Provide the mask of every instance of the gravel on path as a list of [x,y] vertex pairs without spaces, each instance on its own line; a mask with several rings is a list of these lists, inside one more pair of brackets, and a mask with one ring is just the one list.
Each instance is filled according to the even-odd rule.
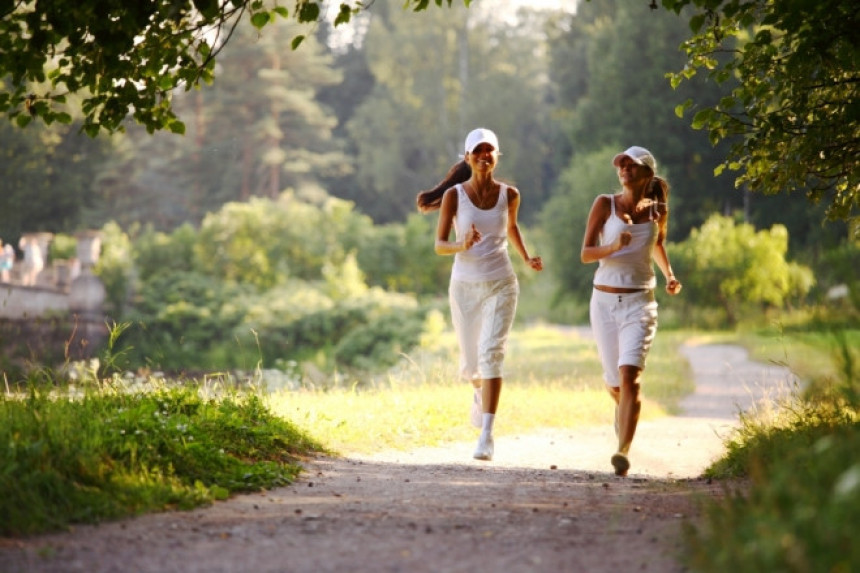
[[525,435],[497,437],[495,458],[491,463],[471,460],[472,443],[370,455],[307,459],[303,476],[289,487],[241,496],[191,511],[154,514],[93,526],[76,527],[70,532],[19,539],[0,539],[0,573],[84,572],[223,573],[246,572],[465,572],[570,572],[613,573],[635,571],[682,572],[680,524],[698,519],[699,500],[721,495],[721,487],[697,476],[724,451],[723,440],[738,422],[738,414],[777,388],[791,385],[791,372],[774,366],[751,363],[742,348],[721,345],[689,346],[683,348],[696,380],[696,392],[683,401],[681,415],[641,423],[631,455],[631,476],[619,479],[608,471],[614,440],[612,427],[549,429]]

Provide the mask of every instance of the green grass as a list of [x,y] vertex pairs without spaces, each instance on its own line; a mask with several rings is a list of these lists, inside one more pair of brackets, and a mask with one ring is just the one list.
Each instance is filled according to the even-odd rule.
[[[457,379],[457,349],[451,332],[437,336],[434,343],[404,359],[400,366],[378,376],[338,374],[333,383],[314,383],[317,389],[267,394],[229,392],[210,380],[170,384],[149,380],[137,385],[118,377],[100,381],[91,365],[77,365],[78,387],[66,386],[57,374],[42,369],[29,383],[29,393],[22,395],[3,394],[0,404],[0,535],[30,534],[146,512],[193,507],[235,493],[287,484],[299,473],[301,456],[317,451],[368,452],[386,448],[402,449],[473,439],[475,430],[467,423],[472,386]],[[497,432],[511,434],[541,428],[612,423],[611,399],[606,395],[593,342],[570,331],[540,326],[516,329],[511,338]],[[663,415],[691,385],[684,366],[674,349],[679,336],[659,336],[651,358],[655,373],[645,375],[643,420]]]
[[325,448],[284,420],[270,414],[258,396],[205,396],[204,388],[181,386],[171,388],[159,387],[149,392],[126,393],[97,388],[84,392],[50,392],[32,387],[28,395],[20,397],[0,396],[0,528],[0,535],[30,534],[61,529],[75,523],[92,523],[107,519],[174,508],[186,509],[227,497],[230,493],[256,490],[291,483],[300,471],[299,457]]
[[[287,484],[301,471],[301,457],[319,451],[347,453],[412,448],[474,439],[475,431],[468,422],[471,386],[457,379],[457,349],[451,332],[445,332],[386,373],[374,376],[340,373],[329,383],[316,383],[314,389],[243,395],[207,380],[167,387],[163,382],[120,390],[117,380],[60,391],[49,373],[43,371],[38,384],[27,395],[0,399],[0,535],[30,534],[146,512],[189,508],[241,492]],[[729,455],[710,469],[716,478],[746,478],[753,486],[715,511],[710,525],[690,536],[691,556],[709,555],[714,564],[734,563],[721,558],[736,552],[750,552],[749,535],[758,528],[798,544],[811,533],[806,512],[819,506],[844,531],[851,531],[857,514],[860,468],[856,461],[856,407],[846,408],[846,394],[826,394],[828,400],[841,400],[841,407],[809,406],[801,400],[776,413],[780,419],[747,419],[729,447]],[[509,435],[550,427],[571,427],[612,423],[612,403],[605,391],[593,340],[576,330],[537,325],[516,327],[509,341],[506,372],[496,432]],[[743,342],[756,349],[758,359],[792,363],[778,358],[800,356],[817,372],[848,373],[834,358],[840,353],[827,336],[810,334],[777,338],[771,333],[705,333],[659,331],[643,377],[643,420],[673,413],[680,398],[694,389],[688,366],[677,350],[682,343]],[[825,546],[838,556],[840,548],[823,539]],[[704,571],[720,569],[699,561],[696,566]],[[772,546],[759,544],[761,551],[776,551]],[[845,340],[854,345],[854,333]]]
[[[293,421],[335,451],[343,453],[363,453],[384,449],[407,449],[450,442],[474,440],[475,430],[469,424],[469,408],[472,397],[471,385],[457,378],[457,349],[449,332],[432,350],[417,353],[401,366],[373,384],[355,383],[322,391],[280,392],[269,397],[269,404],[273,411]],[[496,425],[496,433],[510,435],[548,427],[574,427],[612,423],[612,402],[605,390],[594,342],[589,338],[554,327],[534,326],[515,329],[510,338],[506,360],[506,371]],[[678,354],[677,347],[684,339],[683,333],[659,333],[643,378],[643,420],[659,417],[676,408],[678,399],[693,389],[688,366]]]
[[857,330],[838,334],[815,332],[794,333],[788,336],[765,332],[745,333],[739,338],[753,349],[754,356],[789,366],[806,382],[804,389],[784,399],[776,408],[742,417],[740,427],[727,443],[727,455],[708,469],[708,474],[732,485],[740,477],[742,487],[728,487],[725,499],[705,504],[706,517],[703,523],[686,527],[687,563],[693,570],[705,572],[739,571],[846,572],[860,570],[860,548],[853,538],[860,516],[860,414]]

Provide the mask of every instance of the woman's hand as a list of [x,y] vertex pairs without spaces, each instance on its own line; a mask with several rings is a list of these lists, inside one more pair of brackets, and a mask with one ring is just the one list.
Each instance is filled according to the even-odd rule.
[[666,288],[666,292],[671,295],[676,295],[682,290],[682,284],[674,276],[670,276],[667,281]]
[[526,260],[526,262],[532,269],[540,272],[543,268],[542,258],[538,256],[539,257],[531,257]]
[[628,231],[623,231],[618,236],[613,244],[614,253],[629,245],[632,239],[632,234]]
[[470,228],[467,232],[464,241],[464,250],[470,249],[474,244],[478,243],[481,239],[481,233],[477,229],[473,223]]

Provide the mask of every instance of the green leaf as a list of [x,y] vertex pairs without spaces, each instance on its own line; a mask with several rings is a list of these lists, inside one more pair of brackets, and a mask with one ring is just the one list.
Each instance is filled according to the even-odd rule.
[[251,20],[252,25],[257,29],[261,29],[270,22],[271,15],[267,12],[259,12],[252,15]]
[[680,104],[675,107],[675,113],[677,117],[682,118],[685,111],[691,107],[693,103],[691,99],[687,99],[686,101]]
[[736,103],[736,99],[732,96],[726,96],[720,99],[719,106],[721,109],[728,110],[732,109]]
[[706,18],[706,14],[702,13],[703,14],[697,14],[690,19],[689,24],[690,29],[695,33],[698,34],[703,26],[705,22]]
[[772,44],[772,35],[771,30],[763,29],[758,31],[755,38],[755,43],[762,45]]
[[292,40],[291,45],[292,50],[296,50],[298,48],[305,38],[305,36],[303,35],[298,35]]
[[193,0],[193,3],[196,9],[207,19],[214,19],[219,15],[220,11],[217,0]]
[[16,123],[18,127],[23,128],[27,126],[31,121],[32,118],[27,114],[21,114],[16,117]]
[[320,13],[320,7],[316,2],[308,1],[301,6],[298,18],[299,22],[314,22],[318,20]]
[[695,129],[701,129],[707,125],[710,121],[714,113],[712,109],[709,108],[698,111],[693,118],[691,125]]
[[350,7],[346,4],[342,3],[339,10],[338,14],[335,19],[334,24],[336,26],[346,23],[350,21],[352,15],[352,11]]
[[186,131],[186,127],[184,123],[180,121],[176,120],[169,123],[167,127],[172,133],[177,134],[184,135]]
[[158,85],[159,89],[165,91],[170,90],[174,87],[173,84],[173,78],[169,75],[165,74],[160,76],[158,80]]

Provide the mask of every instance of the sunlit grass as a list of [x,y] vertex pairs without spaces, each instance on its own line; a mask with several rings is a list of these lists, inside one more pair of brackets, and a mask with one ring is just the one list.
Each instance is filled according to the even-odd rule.
[[197,507],[233,493],[287,485],[301,472],[300,457],[324,450],[315,440],[265,409],[259,396],[230,393],[217,399],[193,385],[170,387],[153,384],[150,391],[130,393],[115,391],[107,387],[75,392],[41,390],[32,385],[28,395],[0,395],[0,535],[30,534],[62,529],[75,523],[89,523],[147,512]]
[[686,527],[687,562],[693,570],[705,572],[740,571],[853,571],[860,569],[860,553],[853,539],[860,512],[860,464],[856,460],[860,445],[860,396],[857,367],[857,331],[835,335],[807,332],[783,338],[760,333],[742,336],[747,344],[756,344],[755,356],[766,359],[779,351],[786,359],[773,361],[789,366],[810,383],[804,391],[781,398],[772,408],[741,415],[741,424],[726,444],[727,454],[706,471],[715,478],[743,478],[745,486],[730,492],[724,499],[707,502],[704,522]]
[[[391,449],[406,449],[474,439],[477,430],[469,425],[469,409],[472,397],[471,385],[457,379],[457,351],[453,336],[448,332],[432,350],[417,352],[384,379],[373,384],[355,384],[350,387],[311,391],[278,392],[269,397],[269,408],[312,434],[330,449],[343,453],[360,453]],[[546,326],[515,329],[511,336],[506,361],[506,373],[496,424],[497,435],[511,435],[543,428],[568,428],[612,423],[614,409],[605,389],[594,343],[585,331]],[[684,337],[683,333],[661,333],[652,351],[643,381],[643,420],[666,415],[693,386],[687,363],[677,350]]]
[[841,375],[841,366],[834,354],[840,346],[840,337],[844,337],[844,341],[848,348],[860,348],[860,329],[844,330],[837,333],[817,331],[801,332],[796,331],[784,332],[775,329],[739,334],[738,341],[749,349],[753,358],[760,361],[771,362],[787,366],[803,380],[811,380],[825,378],[834,378]]

